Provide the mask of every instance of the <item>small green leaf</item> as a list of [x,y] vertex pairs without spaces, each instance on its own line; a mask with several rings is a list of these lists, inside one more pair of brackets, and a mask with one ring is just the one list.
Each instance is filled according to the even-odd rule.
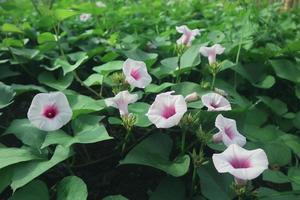
[[165,89],[170,87],[176,84],[172,83],[164,82],[164,83],[159,85],[153,84],[148,85],[145,89],[145,92],[148,93],[158,93]]
[[6,23],[2,25],[1,30],[4,32],[21,33],[23,33],[23,31],[15,25],[14,24],[10,24]]
[[56,9],[54,12],[55,16],[58,21],[62,21],[68,18],[76,15],[79,14],[79,13],[73,10],[67,9]]
[[49,32],[45,32],[43,33],[38,36],[38,40],[37,38],[39,44],[42,44],[48,42],[56,42],[56,36]]
[[104,76],[100,74],[93,74],[89,76],[84,82],[84,84],[90,87],[91,86],[98,85],[102,85]]
[[57,200],[86,200],[88,195],[87,187],[83,180],[78,177],[74,176],[67,176],[69,177],[65,177],[62,181],[59,182],[57,190]]

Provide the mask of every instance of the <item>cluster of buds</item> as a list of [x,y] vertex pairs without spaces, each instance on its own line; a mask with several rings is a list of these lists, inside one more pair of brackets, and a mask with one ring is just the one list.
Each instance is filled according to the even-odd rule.
[[113,85],[112,91],[115,95],[119,93],[121,91],[128,90],[129,86],[127,82],[125,81],[125,77],[123,73],[118,72],[111,74],[111,79],[114,86]]
[[125,129],[129,132],[131,132],[132,128],[133,128],[135,123],[136,123],[136,116],[134,114],[130,113],[127,115],[125,115],[121,116],[122,120],[122,124]]

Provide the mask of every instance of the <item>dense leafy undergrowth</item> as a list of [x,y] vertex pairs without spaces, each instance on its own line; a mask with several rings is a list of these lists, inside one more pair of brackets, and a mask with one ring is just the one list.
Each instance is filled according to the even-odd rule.
[[244,1],[155,0],[125,1],[118,0],[102,2],[67,0],[54,1],[2,0],[0,4],[1,37],[0,50],[0,183],[1,199],[21,200],[74,199],[137,199],[165,200],[202,199],[222,200],[229,199],[300,199],[300,102],[300,11],[296,9],[284,13],[278,4],[257,5]]

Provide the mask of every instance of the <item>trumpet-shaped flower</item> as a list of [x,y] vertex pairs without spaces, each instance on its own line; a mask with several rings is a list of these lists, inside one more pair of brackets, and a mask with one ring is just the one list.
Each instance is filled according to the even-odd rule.
[[79,16],[80,21],[85,22],[91,19],[92,15],[88,13],[84,13]]
[[222,142],[227,146],[231,145],[232,144],[236,144],[242,147],[243,146],[246,144],[246,138],[238,132],[236,124],[236,121],[232,119],[226,118],[223,115],[219,114],[216,119],[215,121],[215,125],[219,130],[219,132],[214,135],[212,139],[216,142],[224,141]]
[[136,94],[131,94],[126,90],[121,92],[120,92],[114,97],[105,99],[105,103],[107,106],[111,106],[116,108],[119,109],[120,115],[123,116],[128,115],[128,105],[137,101],[138,97],[138,95]]
[[59,129],[70,121],[72,116],[72,111],[70,107],[69,103],[65,95],[61,92],[53,92],[51,93],[41,93],[36,95],[33,99],[30,107],[28,111],[27,116],[32,125],[42,130],[47,131],[54,131]]
[[226,49],[219,44],[216,44],[211,47],[201,47],[199,51],[203,56],[208,57],[209,64],[211,65],[215,63],[216,61],[216,56],[222,54],[224,51]]
[[208,111],[224,111],[231,110],[231,106],[229,102],[226,98],[221,95],[217,93],[211,92],[206,94],[201,97],[201,100],[204,106],[206,106],[208,109]]
[[123,72],[126,78],[126,80],[131,86],[139,88],[144,88],[150,84],[152,80],[151,76],[148,73],[147,68],[145,63],[141,61],[137,61],[129,58],[124,62],[123,67]]
[[183,96],[181,95],[172,95],[173,91],[170,92],[162,93],[156,96],[155,100],[152,105],[151,105],[147,114],[146,114],[151,122],[158,128],[169,128],[174,126],[178,124],[183,116],[187,110],[187,105]]
[[231,144],[223,153],[217,154],[213,154],[212,158],[215,167],[219,173],[228,173],[232,174],[235,178],[237,183],[244,183],[248,180],[254,179],[260,175],[264,170],[268,169],[268,160],[265,152],[261,149],[251,150],[247,150],[235,144]]
[[198,29],[191,30],[185,25],[181,25],[183,26],[176,26],[176,29],[178,33],[182,33],[182,36],[177,40],[177,44],[181,45],[190,46],[191,46],[192,41],[194,40],[197,35],[200,35],[200,30]]

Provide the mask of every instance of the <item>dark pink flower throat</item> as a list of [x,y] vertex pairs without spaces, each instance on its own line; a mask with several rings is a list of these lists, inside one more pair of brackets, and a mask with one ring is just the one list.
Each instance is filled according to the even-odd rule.
[[56,106],[54,105],[50,105],[48,106],[47,106],[44,108],[43,115],[47,118],[51,119],[55,117],[56,115],[57,117],[58,111],[58,110]]
[[233,168],[237,169],[244,168],[250,168],[251,166],[251,164],[249,160],[247,159],[235,158],[231,160],[230,163],[231,164]]
[[138,69],[132,69],[130,74],[135,80],[139,80],[141,77],[140,73],[139,73]]
[[170,118],[171,117],[176,114],[176,111],[175,106],[171,105],[173,106],[166,106],[163,111],[162,114],[162,116],[166,119]]

